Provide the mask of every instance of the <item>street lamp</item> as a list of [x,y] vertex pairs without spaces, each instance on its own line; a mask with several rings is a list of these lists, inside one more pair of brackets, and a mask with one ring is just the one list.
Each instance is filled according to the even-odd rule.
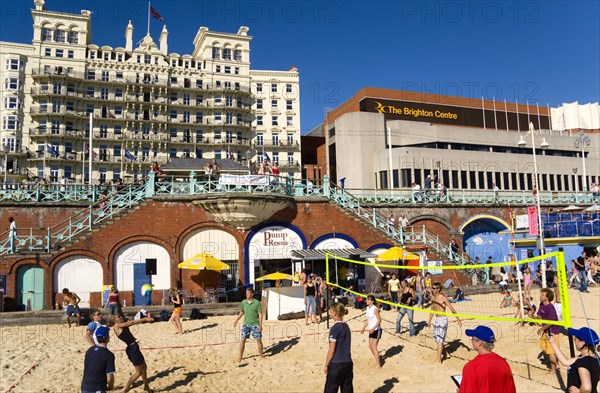
[[[524,136],[531,135],[532,149],[534,164],[534,189],[538,220],[538,231],[540,255],[545,254],[545,249],[543,233],[543,225],[541,216],[540,197],[540,193],[538,169],[537,162],[535,140],[534,135],[536,132],[533,123],[529,122],[529,132]],[[544,260],[542,263],[542,287],[546,289],[546,273],[545,275],[546,265]],[[520,147],[524,147],[528,144],[521,135],[518,145]],[[540,146],[543,149],[547,149],[549,145],[543,137]]]
[[577,149],[581,148],[581,152],[583,167],[583,193],[586,194],[588,189],[587,188],[587,178],[585,160],[585,154],[584,147],[589,146],[591,142],[589,137],[581,129],[579,135],[574,144]]
[[3,145],[4,159],[4,163],[3,167],[4,175],[3,180],[4,188],[6,188],[7,179],[7,175],[8,165],[7,166],[8,160],[8,154],[10,150],[10,147],[7,145]]

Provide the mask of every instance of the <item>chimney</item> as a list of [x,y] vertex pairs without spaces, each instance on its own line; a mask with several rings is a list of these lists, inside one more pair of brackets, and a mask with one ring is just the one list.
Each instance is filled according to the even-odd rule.
[[164,25],[160,35],[159,42],[159,46],[160,52],[164,54],[164,55],[168,55],[168,46],[167,42],[168,32],[166,26],[167,25]]
[[35,0],[34,2],[36,9],[36,10],[41,11],[45,10],[45,0]]
[[133,42],[133,30],[134,30],[130,19],[127,27],[126,30],[126,36],[125,34],[126,42],[125,49],[130,52],[134,49],[132,48]]

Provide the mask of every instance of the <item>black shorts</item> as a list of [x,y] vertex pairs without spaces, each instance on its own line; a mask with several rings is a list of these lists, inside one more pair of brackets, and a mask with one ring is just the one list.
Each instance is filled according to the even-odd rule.
[[382,333],[382,329],[378,329],[373,332],[374,333],[369,333],[369,338],[377,339],[381,339]]
[[137,343],[135,343],[127,346],[126,351],[128,358],[134,366],[139,366],[145,363],[145,360]]

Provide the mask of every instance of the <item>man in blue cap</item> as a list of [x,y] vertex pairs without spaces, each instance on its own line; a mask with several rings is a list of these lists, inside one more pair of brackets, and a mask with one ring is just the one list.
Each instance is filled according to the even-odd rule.
[[493,352],[495,337],[493,331],[487,326],[480,325],[473,329],[467,329],[465,333],[471,338],[472,347],[478,354],[474,359],[469,362],[463,367],[462,378],[459,389],[459,393],[489,393],[493,392],[516,393],[516,388],[510,367],[506,360]]
[[86,352],[84,364],[84,373],[81,385],[82,393],[95,392],[105,392],[114,389],[115,355],[106,347],[109,340],[109,327],[101,326],[95,330],[95,336],[97,341],[97,345],[91,346]]

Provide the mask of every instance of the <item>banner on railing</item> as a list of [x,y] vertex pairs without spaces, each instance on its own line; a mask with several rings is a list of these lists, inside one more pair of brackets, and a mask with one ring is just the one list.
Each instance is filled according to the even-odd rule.
[[535,206],[530,206],[527,211],[528,211],[529,233],[529,235],[534,236],[538,236],[538,222],[537,207]]
[[269,185],[269,175],[241,175],[221,174],[219,178],[219,183],[226,185],[251,185],[262,186]]

